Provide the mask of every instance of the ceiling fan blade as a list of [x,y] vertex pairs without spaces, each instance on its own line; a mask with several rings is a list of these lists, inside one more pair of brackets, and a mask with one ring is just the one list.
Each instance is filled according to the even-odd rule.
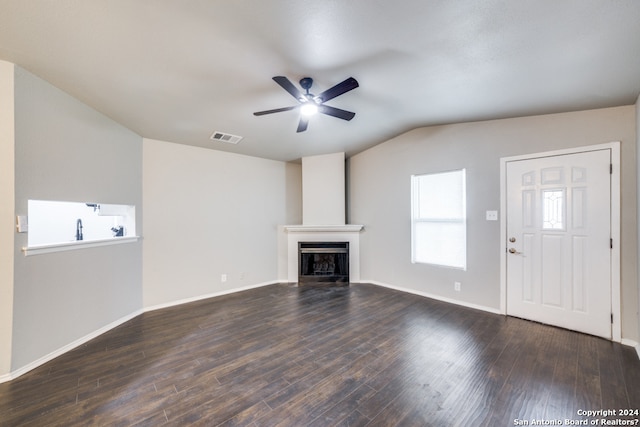
[[350,121],[355,115],[355,113],[337,108],[325,105],[318,105],[318,112],[325,114],[345,120]]
[[306,130],[308,126],[308,122],[309,120],[307,116],[303,116],[301,115],[297,130],[298,133]]
[[300,107],[298,106],[293,106],[289,107],[285,107],[276,109],[261,111],[252,113],[256,116],[259,116],[269,114],[287,111],[289,111]]
[[276,76],[271,78],[295,98],[298,100],[305,99],[302,93],[298,89],[287,77],[281,76]]
[[320,99],[320,102],[325,102],[338,96],[349,91],[359,87],[358,83],[353,77],[349,77],[349,78],[316,96],[317,99]]

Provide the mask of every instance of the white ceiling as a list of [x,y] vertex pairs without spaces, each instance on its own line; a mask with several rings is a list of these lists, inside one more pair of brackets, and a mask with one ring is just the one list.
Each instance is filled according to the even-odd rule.
[[[15,63],[46,80],[145,137],[280,160],[296,160],[303,156],[344,151],[349,156],[413,128],[430,125],[570,111],[633,104],[640,93],[640,0],[317,0],[0,0],[0,58]],[[257,117],[252,112],[297,104],[295,100],[270,78],[284,74],[296,84],[301,77],[312,76],[316,95],[352,75],[361,86],[326,103],[357,114],[350,122],[322,115],[312,117],[307,131],[297,135],[298,111],[291,111]],[[215,130],[245,137],[237,146],[208,140]]]

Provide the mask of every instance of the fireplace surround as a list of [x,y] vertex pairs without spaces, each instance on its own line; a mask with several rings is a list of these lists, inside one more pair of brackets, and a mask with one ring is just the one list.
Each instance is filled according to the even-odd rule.
[[315,243],[322,242],[347,242],[349,250],[349,261],[348,265],[349,277],[349,283],[360,283],[360,251],[359,247],[360,235],[363,229],[362,225],[347,224],[345,225],[318,225],[314,226],[306,225],[287,225],[282,227],[284,241],[282,241],[282,248],[284,251],[281,258],[284,263],[282,267],[286,273],[286,281],[290,283],[297,283],[299,278],[299,242],[311,242]]
[[298,242],[298,282],[300,285],[309,284],[349,284],[349,242]]

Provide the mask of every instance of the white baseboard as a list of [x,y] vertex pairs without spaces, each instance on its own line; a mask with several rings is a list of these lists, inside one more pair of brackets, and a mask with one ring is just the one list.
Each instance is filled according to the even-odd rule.
[[[153,311],[197,301],[275,284],[282,283],[288,283],[288,281],[279,281],[265,282],[252,285],[194,297],[157,305],[140,309],[109,324],[89,334],[42,357],[35,361],[7,374],[0,375],[0,383],[8,382],[89,341],[130,320],[145,312]],[[470,308],[497,314],[503,314],[497,309],[431,294],[407,288],[400,287],[372,280],[361,280],[356,283],[369,283],[374,285],[396,290],[429,298]],[[634,347],[640,360],[640,344],[634,341],[626,339],[622,339],[621,344]]]
[[140,309],[105,326],[77,340],[54,351],[14,371],[0,376],[0,383],[7,382],[12,380],[30,371],[79,346],[132,319],[143,313],[160,309],[184,304],[200,300],[233,293],[278,283],[278,281],[260,283],[240,288],[236,288],[214,293],[199,296]]
[[639,343],[635,341],[623,338],[620,342],[621,344],[632,347],[634,348],[637,354],[639,359],[640,359],[640,343]]
[[[498,309],[470,303],[423,292],[384,283],[372,280],[362,280],[358,283],[369,283],[375,285],[405,292],[418,295],[437,300],[458,305],[480,310],[496,314],[504,314]],[[639,359],[640,359],[640,343],[635,341],[623,338],[620,342],[623,345],[629,346],[635,349]]]
[[385,283],[372,280],[360,280],[360,283],[370,283],[374,285],[396,290],[421,296],[461,306],[497,314],[504,314],[499,309],[471,303],[428,293],[419,291],[413,289],[396,286]]
[[16,370],[4,375],[0,376],[0,383],[10,381],[56,358],[69,351],[74,349],[120,325],[130,320],[143,313],[143,310],[140,309],[111,323],[76,340]]
[[143,312],[148,312],[170,307],[176,306],[206,299],[230,294],[244,291],[261,287],[268,286],[274,284],[281,283],[278,281],[274,281],[270,282],[264,282],[239,288],[235,288],[218,292],[206,294],[188,298],[170,302],[147,307],[144,308]]

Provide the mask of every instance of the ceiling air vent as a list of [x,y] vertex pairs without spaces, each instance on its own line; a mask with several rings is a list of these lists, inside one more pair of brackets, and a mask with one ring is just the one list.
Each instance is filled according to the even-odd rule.
[[210,139],[212,140],[224,142],[232,144],[236,144],[241,141],[243,137],[235,135],[220,132],[216,131],[211,135]]

